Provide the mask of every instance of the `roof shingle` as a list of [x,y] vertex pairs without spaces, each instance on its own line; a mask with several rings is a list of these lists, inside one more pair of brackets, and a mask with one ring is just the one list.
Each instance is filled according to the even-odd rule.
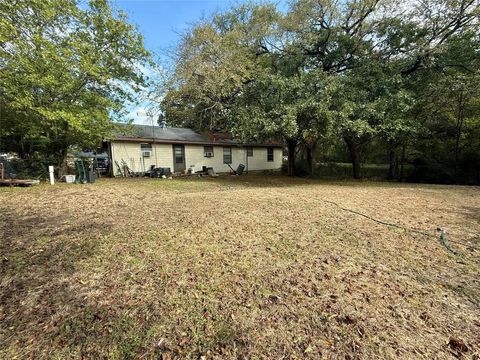
[[[123,125],[125,131],[121,131],[115,136],[114,140],[137,141],[154,141],[168,143],[186,143],[216,145],[244,145],[239,142],[232,139],[231,135],[224,133],[217,133],[211,132],[199,133],[187,128],[167,127],[131,124],[132,125]],[[273,143],[259,144],[247,144],[257,146],[262,145],[281,146],[281,144],[277,142],[271,142]]]

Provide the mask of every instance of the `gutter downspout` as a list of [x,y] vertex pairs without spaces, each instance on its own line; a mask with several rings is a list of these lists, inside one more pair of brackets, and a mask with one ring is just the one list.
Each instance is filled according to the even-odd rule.
[[157,152],[155,140],[155,128],[153,124],[153,119],[152,121],[152,139],[154,148],[155,158],[155,168],[159,167],[158,166]]

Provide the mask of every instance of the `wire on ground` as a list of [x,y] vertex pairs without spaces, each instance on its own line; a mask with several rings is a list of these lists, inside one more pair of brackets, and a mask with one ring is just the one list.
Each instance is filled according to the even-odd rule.
[[[403,226],[393,223],[391,223],[377,219],[365,214],[358,211],[342,207],[338,203],[328,200],[322,199],[321,201],[331,204],[337,207],[342,210],[358,215],[380,224],[392,227],[419,234],[425,236],[437,239],[437,236],[431,234],[423,231],[407,228]],[[451,248],[447,239],[445,228],[439,227],[435,230],[440,231],[440,235],[439,239],[442,245],[450,252],[455,255],[459,255],[460,253]],[[480,251],[480,247],[478,247],[459,241],[450,240],[450,242],[463,245],[467,248]]]

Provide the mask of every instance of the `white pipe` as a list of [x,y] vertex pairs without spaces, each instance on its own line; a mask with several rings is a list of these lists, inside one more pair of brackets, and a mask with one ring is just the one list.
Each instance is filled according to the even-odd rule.
[[49,171],[50,183],[52,185],[54,185],[54,166],[49,166],[48,169],[49,167]]

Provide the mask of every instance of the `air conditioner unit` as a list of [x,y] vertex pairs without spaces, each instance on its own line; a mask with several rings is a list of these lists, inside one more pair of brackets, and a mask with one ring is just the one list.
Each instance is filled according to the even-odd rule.
[[142,151],[142,154],[144,158],[147,158],[151,156],[151,152],[149,151]]
[[205,157],[213,157],[213,155],[214,157],[213,152],[205,152]]

